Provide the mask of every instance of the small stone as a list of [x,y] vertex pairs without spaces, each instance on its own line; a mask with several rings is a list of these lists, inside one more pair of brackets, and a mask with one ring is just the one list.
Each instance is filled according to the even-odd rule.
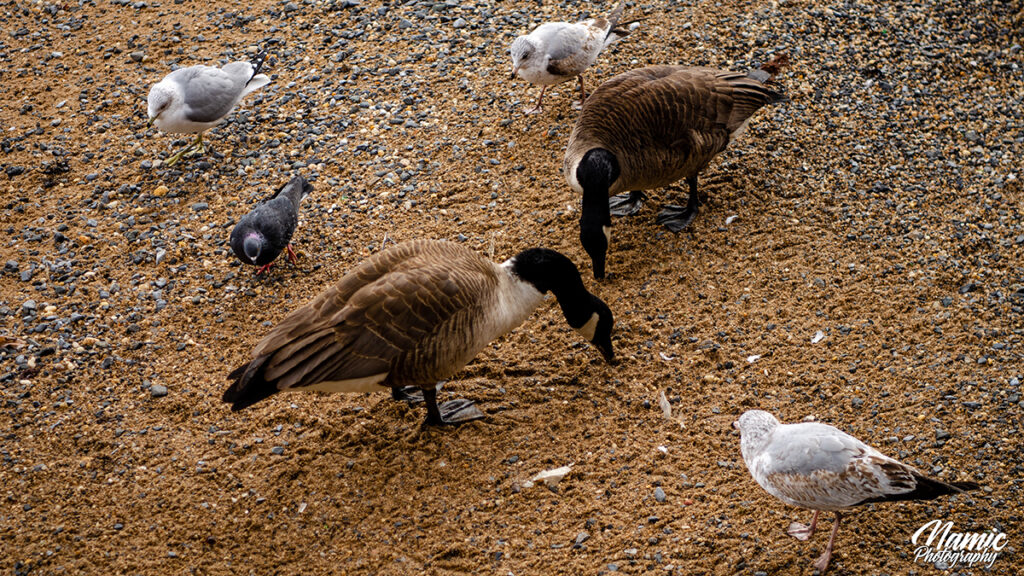
[[168,390],[164,385],[155,384],[150,387],[150,392],[152,397],[162,397],[168,395]]
[[946,431],[938,428],[935,432],[935,436],[936,440],[944,440],[950,438],[950,433]]
[[142,62],[145,56],[144,52],[140,51],[132,51],[130,55],[131,60],[135,62]]
[[662,487],[657,487],[654,492],[654,496],[657,502],[662,503],[666,501],[666,495]]
[[275,446],[271,449],[271,453],[275,455],[283,455],[284,453],[284,447],[282,446]]

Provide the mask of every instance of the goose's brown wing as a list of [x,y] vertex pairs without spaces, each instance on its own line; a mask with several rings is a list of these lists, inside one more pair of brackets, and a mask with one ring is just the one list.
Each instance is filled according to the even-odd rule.
[[493,265],[472,251],[447,242],[419,241],[404,244],[369,259],[311,302],[288,316],[257,345],[252,362],[231,375],[237,380],[225,394],[225,401],[237,402],[250,388],[259,399],[280,390],[313,386],[320,383],[357,380],[394,378],[396,370],[403,383],[416,384],[407,379],[419,372],[428,372],[442,362],[435,356],[445,348],[438,341],[438,334],[448,333],[452,322],[465,322],[479,307],[482,294],[498,284]]

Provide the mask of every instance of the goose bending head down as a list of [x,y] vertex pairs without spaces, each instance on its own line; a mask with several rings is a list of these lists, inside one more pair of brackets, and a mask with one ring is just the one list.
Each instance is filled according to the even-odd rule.
[[611,217],[636,213],[645,197],[642,191],[668,186],[684,178],[689,186],[689,197],[685,207],[667,205],[656,220],[677,233],[692,221],[698,207],[697,176],[729,143],[743,133],[751,116],[764,105],[785,99],[751,75],[714,69],[679,66],[653,66],[629,71],[612,78],[597,88],[586,101],[570,137],[563,163],[563,171],[570,186],[583,197],[580,224],[580,239],[592,261],[595,278],[604,278],[606,256],[611,236]]
[[545,292],[553,292],[569,325],[593,344],[610,363],[614,357],[611,339],[613,316],[605,303],[586,289],[575,265],[562,254],[546,248],[530,248],[499,265],[460,245],[444,241],[420,240],[401,244],[370,257],[310,302],[287,316],[253,349],[253,359],[228,375],[233,382],[222,397],[237,411],[281,391],[367,392],[391,389],[394,399],[425,401],[428,425],[455,424],[483,417],[483,413],[465,399],[437,404],[437,383],[455,374],[490,342],[520,325],[542,303]]

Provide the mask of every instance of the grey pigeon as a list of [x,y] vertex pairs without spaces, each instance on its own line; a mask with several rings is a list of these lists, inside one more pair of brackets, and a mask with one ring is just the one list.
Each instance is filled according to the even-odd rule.
[[313,189],[312,185],[300,176],[295,176],[271,197],[258,205],[240,219],[230,234],[230,245],[237,257],[244,263],[258,266],[257,274],[261,274],[270,268],[273,262],[283,250],[287,250],[289,260],[294,264],[297,259],[291,247],[290,242],[298,222],[298,211],[300,203]]

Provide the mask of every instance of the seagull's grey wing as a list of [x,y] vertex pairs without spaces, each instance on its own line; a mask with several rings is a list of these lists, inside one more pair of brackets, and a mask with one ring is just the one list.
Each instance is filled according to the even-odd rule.
[[185,70],[191,73],[178,80],[182,85],[185,107],[185,115],[188,120],[201,123],[216,122],[228,114],[236,104],[245,86],[247,79],[244,75],[228,73],[221,69],[207,66],[196,66]]
[[594,28],[581,24],[566,26],[549,40],[546,50],[550,58],[547,71],[552,74],[560,76],[573,76],[581,74],[593,61],[600,51],[604,34]]
[[819,510],[836,510],[856,505],[869,500],[913,490],[915,485],[912,468],[887,457],[853,437],[833,427],[816,423],[782,425],[774,431],[771,441],[757,457],[758,480],[770,493],[791,504]]

